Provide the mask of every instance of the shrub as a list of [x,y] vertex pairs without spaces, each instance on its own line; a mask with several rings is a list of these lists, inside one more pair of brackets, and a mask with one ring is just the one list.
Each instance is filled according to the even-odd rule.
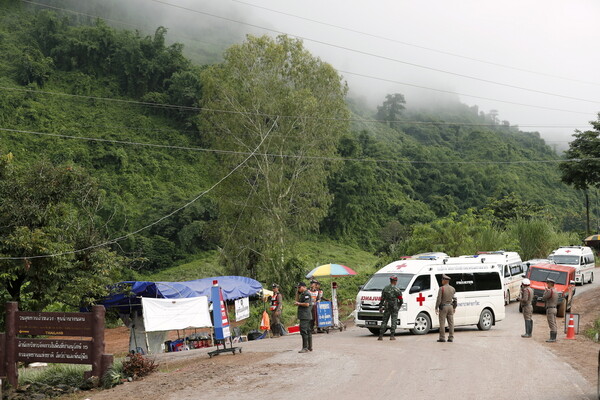
[[146,376],[155,371],[158,367],[158,366],[153,359],[145,357],[142,354],[137,353],[133,354],[128,354],[126,360],[122,363],[123,376],[128,377],[137,378]]
[[89,366],[76,365],[70,364],[50,364],[48,367],[36,369],[21,369],[19,372],[19,384],[22,385],[26,384],[39,383],[51,386],[55,386],[61,384],[75,387],[79,387],[83,385],[85,381],[83,376],[85,371],[90,370]]

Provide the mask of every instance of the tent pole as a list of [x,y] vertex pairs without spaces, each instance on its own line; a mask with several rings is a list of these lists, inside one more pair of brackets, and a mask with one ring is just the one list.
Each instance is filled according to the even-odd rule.
[[148,334],[147,336],[147,331],[144,331],[146,345],[147,347],[147,352],[149,356],[151,353],[149,343]]

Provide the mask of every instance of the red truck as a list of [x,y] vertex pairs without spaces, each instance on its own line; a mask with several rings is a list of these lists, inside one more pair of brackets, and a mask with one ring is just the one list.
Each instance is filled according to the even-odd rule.
[[575,293],[575,276],[576,268],[571,266],[559,265],[551,263],[538,263],[540,264],[530,265],[528,269],[527,276],[531,282],[531,287],[534,291],[534,297],[538,299],[534,305],[534,309],[543,308],[545,303],[541,300],[546,287],[546,279],[550,278],[554,280],[555,284],[554,288],[558,291],[559,295],[557,314],[558,317],[564,317],[567,311],[570,311]]

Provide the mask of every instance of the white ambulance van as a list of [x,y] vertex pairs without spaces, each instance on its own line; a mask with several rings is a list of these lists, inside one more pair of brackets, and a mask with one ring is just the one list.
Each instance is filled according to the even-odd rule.
[[548,258],[552,260],[556,264],[576,267],[575,280],[576,284],[592,283],[594,279],[595,258],[592,250],[590,247],[582,246],[561,246],[550,254]]
[[[456,258],[443,258],[427,262],[406,260],[394,262],[381,269],[367,282],[357,297],[356,326],[368,328],[373,334],[378,334],[382,319],[378,309],[382,288],[389,283],[389,276],[394,275],[398,277],[398,285],[403,292],[403,303],[398,314],[398,329],[408,329],[415,334],[426,334],[432,329],[440,327],[435,310],[435,305],[443,273],[451,278],[451,285],[455,287],[458,304],[454,317],[455,326],[476,325],[482,330],[486,330],[505,317],[504,294],[500,268],[496,265],[485,263],[462,263]],[[377,286],[378,290],[369,290]]]
[[442,264],[444,260],[448,258],[447,254],[443,253],[422,253],[392,262],[379,270],[362,286],[356,297],[356,306],[354,314],[356,326],[367,328],[374,334],[378,334],[381,325],[382,315],[378,310],[378,306],[381,299],[381,293],[384,287],[391,283],[389,279],[392,275],[398,276],[398,281],[397,285],[403,292],[412,280],[414,274],[408,273],[404,273],[405,270],[419,270],[423,268],[435,265]]
[[453,258],[448,262],[463,263],[484,263],[498,266],[501,272],[504,292],[504,297],[505,305],[507,305],[512,301],[516,301],[520,292],[520,287],[527,268],[522,261],[520,255],[516,252],[501,251],[481,251],[474,255],[469,255]]

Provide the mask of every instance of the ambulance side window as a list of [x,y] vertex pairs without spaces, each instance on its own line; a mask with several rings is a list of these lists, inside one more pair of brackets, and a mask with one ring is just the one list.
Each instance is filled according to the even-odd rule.
[[416,278],[412,286],[413,287],[419,286],[420,287],[420,291],[430,290],[431,288],[431,280],[430,275],[421,275]]
[[504,267],[504,277],[508,277],[512,276],[510,274],[509,266],[507,265],[506,265]]
[[513,276],[522,274],[523,270],[522,269],[522,265],[520,264],[515,264],[510,267],[511,271],[511,275]]

